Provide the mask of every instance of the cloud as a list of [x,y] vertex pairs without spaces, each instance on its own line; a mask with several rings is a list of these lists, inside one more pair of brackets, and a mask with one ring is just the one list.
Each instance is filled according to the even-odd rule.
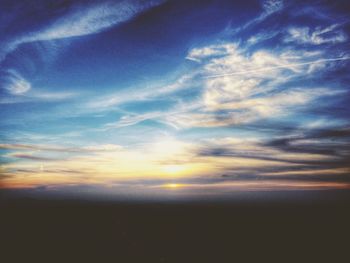
[[27,97],[34,100],[54,101],[59,100],[63,100],[75,97],[76,95],[77,97],[77,93],[71,92],[58,92],[39,90],[41,91],[38,90],[31,92]]
[[[81,171],[77,170],[70,169],[48,168],[47,168],[43,165],[39,167],[39,169],[24,168],[22,169],[12,169],[17,173],[30,174],[41,173],[45,172],[45,174],[53,174],[62,175],[69,174],[80,175],[84,175],[85,173]],[[38,161],[43,161],[45,162],[47,160],[40,160],[40,158],[39,157]]]
[[[326,181],[342,181],[349,182],[349,175],[350,167],[348,162],[350,155],[348,144],[350,137],[349,128],[344,128],[338,129],[335,127],[326,129],[312,130],[302,129],[285,131],[283,136],[275,138],[246,138],[245,139],[232,137],[218,138],[204,141],[195,148],[196,155],[208,158],[215,158],[219,163],[223,158],[229,160],[224,165],[226,173],[225,178],[236,179],[256,179],[260,178],[281,180],[282,179],[307,181],[311,180]],[[245,165],[246,160],[251,160],[254,162]]]
[[[314,128],[303,132],[293,136],[288,136],[276,139],[272,139],[264,145],[270,146],[275,148],[286,152],[301,153],[321,154],[328,155],[332,157],[331,161],[333,165],[345,166],[349,167],[348,161],[350,157],[350,148],[348,144],[350,140],[350,131],[349,127],[330,127]],[[330,163],[323,163],[329,167]]]
[[[320,55],[319,53],[297,52],[289,51],[285,53],[282,53],[277,56],[274,54],[263,51],[257,51],[249,58],[243,56],[239,54],[229,55],[219,59],[212,60],[206,67],[208,74],[204,78],[213,78],[237,75],[248,75],[254,77],[260,77],[266,75],[266,73],[271,73],[275,74],[276,72],[284,69],[289,70],[295,73],[299,71],[300,73],[305,67],[304,66],[311,66],[317,64],[323,64],[329,62],[349,60],[350,56],[345,56],[326,58],[318,58],[314,55]],[[314,60],[306,61],[304,60],[308,58],[314,58]],[[243,63],[236,67],[235,63]]]
[[183,184],[178,184],[178,186],[174,187],[173,184],[166,184],[158,186],[164,188],[172,188],[173,191],[191,191],[191,196],[195,196],[193,195],[196,194],[201,197],[206,196],[220,196],[225,195],[232,194],[232,191],[266,191],[311,190],[343,189],[350,189],[350,183],[338,182],[326,182],[310,181],[286,180],[273,180],[269,179],[253,180],[243,180],[220,182],[208,184],[203,183]]
[[[170,126],[176,129],[185,128],[182,125],[178,126],[178,123],[176,123],[175,119],[181,118],[183,115],[185,119],[184,122],[189,124],[192,120],[195,124],[197,122],[197,118],[191,118],[190,112],[200,108],[201,106],[201,102],[192,101],[189,103],[180,103],[176,104],[174,108],[166,111],[157,111],[149,112],[138,114],[132,114],[128,113],[120,118],[117,122],[108,123],[105,125],[105,129],[118,128],[130,126],[135,125],[146,120],[152,120],[160,122]],[[195,113],[192,117],[199,117]]]
[[[37,26],[36,29],[28,29],[9,38],[0,45],[0,63],[7,57],[6,56],[17,49],[21,44],[42,41],[48,41],[89,35],[98,33],[111,27],[129,20],[141,13],[164,2],[163,0],[154,0],[150,1],[136,0],[125,0],[114,2],[104,1],[97,4],[88,3],[83,5],[74,5],[64,14],[52,21],[48,21]],[[3,96],[0,100],[0,104],[9,104],[33,101],[53,101],[66,99],[75,96],[70,92],[58,92],[36,91],[29,93],[32,87],[30,82],[20,75],[19,71],[11,68],[1,73],[0,80],[0,87],[7,91],[11,95],[26,95],[26,97],[16,98]],[[46,59],[52,48],[53,47],[47,45],[44,54]]]
[[16,37],[11,41],[3,45],[0,51],[0,61],[6,57],[6,55],[14,51],[20,44],[41,41],[47,41],[75,37],[84,36],[98,33],[111,27],[131,19],[140,13],[164,2],[166,0],[153,0],[149,1],[137,0],[122,0],[124,1],[112,2],[104,2],[97,4],[88,4],[75,6],[67,13],[45,26],[38,30],[30,31]]
[[[259,120],[279,117],[293,114],[303,107],[310,107],[318,98],[334,96],[344,93],[341,89],[332,89],[325,87],[312,87],[294,86],[289,84],[299,79],[312,77],[332,67],[333,62],[350,60],[348,56],[344,55],[340,57],[323,57],[323,51],[309,51],[286,49],[275,52],[263,50],[258,50],[248,53],[236,43],[229,43],[214,44],[190,50],[186,58],[198,62],[193,74],[187,73],[180,80],[173,89],[160,89],[153,92],[141,92],[142,99],[150,98],[172,93],[185,87],[192,88],[199,87],[200,95],[189,101],[181,104],[177,104],[168,111],[145,112],[141,114],[126,114],[118,122],[107,124],[109,128],[124,127],[137,124],[145,120],[153,120],[164,123],[177,129],[197,127],[217,127],[247,124]],[[120,104],[136,98],[132,95],[126,98],[122,96],[113,101],[112,105]],[[279,89],[283,85],[288,85],[287,89]],[[203,76],[198,81],[198,75]]]
[[84,109],[102,111],[107,110],[114,109],[118,106],[131,102],[145,101],[158,99],[170,94],[192,87],[197,84],[198,80],[195,79],[198,77],[198,72],[194,71],[179,76],[176,80],[165,85],[155,85],[150,87],[137,89],[129,88],[127,91],[110,94],[107,96],[99,97],[95,98],[84,105]]
[[12,95],[22,95],[28,92],[31,88],[31,84],[24,78],[15,70],[13,69],[9,69],[9,70],[2,72],[2,73],[0,77],[0,84],[2,88]]
[[224,31],[225,34],[231,35],[235,35],[244,31],[262,22],[270,16],[283,10],[285,6],[283,0],[264,0],[266,1],[261,1],[262,11],[259,16],[258,16],[242,25],[242,26],[236,28],[232,28],[231,26],[226,27]]
[[7,156],[21,159],[25,159],[33,161],[57,161],[58,159],[49,158],[45,157],[36,156],[29,154],[12,154]]
[[347,41],[347,35],[340,29],[338,24],[334,24],[327,27],[316,27],[316,29],[312,30],[308,27],[293,27],[288,29],[288,35],[284,38],[285,42],[294,42],[306,44],[320,45],[321,44],[332,44],[341,43]]
[[122,149],[122,146],[113,144],[91,145],[92,146],[78,147],[66,147],[55,145],[50,145],[30,144],[0,144],[0,149],[13,150],[28,150],[41,151],[56,152],[77,153],[81,153],[88,152],[92,153],[97,152],[103,152],[114,151]]
[[298,105],[305,105],[322,96],[334,96],[342,92],[325,88],[291,88],[279,92],[279,86],[287,83],[296,78],[305,75],[311,65],[335,61],[348,60],[348,57],[318,59],[310,61],[304,61],[309,58],[314,58],[317,53],[304,53],[289,51],[275,54],[264,51],[257,51],[249,56],[243,56],[243,50],[232,44],[226,44],[216,46],[204,47],[202,53],[200,49],[195,49],[196,59],[207,59],[203,63],[204,89],[202,97],[202,103],[201,112],[195,112],[175,114],[170,114],[165,117],[166,122],[171,122],[178,127],[210,127],[232,125],[247,123],[264,118],[269,118],[289,113],[296,110]]
[[24,38],[24,42],[41,41],[88,35],[100,32],[105,29],[130,19],[139,13],[163,2],[162,0],[154,1],[128,0],[130,1],[110,2],[103,3],[96,5],[92,5],[85,8],[83,7],[78,7],[71,12],[62,17],[46,28],[40,31],[28,35]]
[[35,89],[31,89],[31,90],[26,92],[22,94],[10,94],[13,96],[5,96],[1,98],[0,99],[0,105],[3,104],[12,104],[30,102],[52,102],[66,100],[74,98],[78,96],[78,93],[72,92],[62,92],[48,91]]
[[316,160],[324,160],[327,158],[324,156],[318,155],[318,153],[313,153],[309,154],[307,151],[303,156],[300,152],[300,155],[291,154],[288,152],[284,152],[277,149],[268,144],[265,144],[263,139],[249,138],[244,139],[240,139],[235,137],[228,137],[224,138],[217,138],[209,140],[204,141],[201,146],[198,147],[196,151],[201,156],[224,157],[230,157],[246,159],[252,159],[275,162],[280,163],[287,163],[302,164],[315,161]]
[[213,45],[207,46],[200,48],[193,48],[189,53],[186,58],[187,59],[199,62],[201,62],[201,60],[209,57],[227,55],[228,53],[232,53],[235,51],[236,47],[235,45],[229,44],[224,44],[222,45]]
[[251,114],[256,118],[263,117],[273,117],[285,109],[293,106],[304,105],[321,96],[326,96],[335,95],[333,91],[326,89],[315,88],[310,90],[300,89],[293,89],[283,92],[278,92],[265,96],[255,97],[249,97],[238,99],[230,94],[225,93],[219,96],[208,94],[206,100],[207,111],[230,110],[240,111],[244,110],[243,115],[248,116]]
[[275,37],[276,36],[281,32],[277,31],[266,31],[256,34],[252,35],[247,41],[247,44],[252,45],[254,45],[270,39]]
[[[131,148],[122,148],[115,145],[104,145],[100,147],[96,146],[81,148],[81,153],[73,154],[65,154],[72,152],[70,148],[66,149],[51,146],[50,148],[45,146],[37,145],[4,145],[6,149],[10,148],[17,151],[8,153],[5,157],[16,158],[21,159],[3,165],[5,172],[14,176],[8,179],[7,184],[10,185],[14,183],[26,181],[29,184],[35,184],[40,181],[52,184],[59,182],[63,183],[84,181],[85,182],[105,184],[114,181],[121,181],[129,179],[135,179],[147,177],[152,179],[163,178],[171,173],[173,177],[180,177],[193,172],[199,173],[197,170],[201,168],[197,163],[189,161],[189,156],[187,148],[189,144],[163,136],[156,141]],[[172,174],[172,169],[168,168],[173,166],[182,168],[176,174]],[[44,159],[40,157],[45,153],[38,153],[36,149],[47,149]],[[55,176],[53,173],[62,171],[62,176]],[[24,149],[30,150],[30,152],[24,152]],[[79,175],[73,171],[80,171]],[[18,153],[19,148],[23,151]],[[37,176],[40,170],[40,177]],[[51,153],[48,151],[56,151]]]
[[157,118],[163,115],[165,113],[157,112],[150,112],[152,113],[140,114],[128,115],[124,115],[118,122],[114,123],[109,123],[104,126],[108,129],[113,128],[117,128],[129,126],[134,125],[143,121]]
[[[277,147],[266,139],[233,137],[215,138],[192,142],[186,142],[164,137],[154,142],[144,145],[140,148],[122,149],[115,145],[85,147],[86,150],[101,151],[96,155],[83,156],[79,155],[71,158],[63,158],[58,156],[54,158],[39,156],[33,153],[13,153],[11,157],[28,160],[32,162],[20,162],[4,165],[4,171],[8,174],[14,174],[18,177],[9,177],[5,180],[7,185],[15,185],[19,182],[29,184],[46,183],[50,185],[75,183],[108,185],[141,186],[154,186],[168,184],[167,179],[162,175],[171,173],[175,169],[191,176],[171,176],[172,182],[181,185],[192,185],[196,187],[209,187],[222,183],[229,185],[239,184],[243,190],[251,189],[247,186],[252,184],[256,187],[265,181],[272,183],[272,189],[280,189],[279,186],[297,183],[302,187],[310,184],[323,183],[331,188],[337,185],[348,184],[349,180],[347,165],[336,163],[334,157],[325,153],[294,152]],[[329,131],[320,133],[320,137],[331,135],[343,138],[348,136],[348,131]],[[46,147],[30,147],[18,144],[14,149],[48,148]]]
[[[337,96],[344,91],[325,87],[306,87],[290,84],[302,78],[312,78],[321,72],[325,72],[333,66],[336,62],[350,60],[349,56],[343,54],[339,56],[331,57],[325,56],[322,50],[308,51],[292,47],[287,47],[268,51],[264,49],[252,51],[234,42],[223,42],[219,44],[215,43],[191,49],[185,58],[196,62],[192,73],[187,73],[179,77],[177,81],[170,85],[161,87],[156,86],[145,89],[135,89],[135,92],[119,93],[96,99],[85,106],[91,111],[112,110],[119,106],[118,111],[125,115],[116,122],[106,124],[104,128],[120,128],[135,125],[146,120],[154,120],[168,125],[177,129],[197,127],[217,127],[247,124],[264,119],[274,118],[289,115],[311,106],[318,99],[328,96]],[[171,94],[173,99],[181,102],[168,110],[138,113],[134,113],[122,110],[124,104],[130,102],[150,100],[157,98],[163,98],[167,94]],[[262,14],[244,26],[261,23],[265,18],[280,11],[284,8],[284,1],[264,1]],[[195,89],[199,87],[199,95],[185,102],[174,93],[179,90],[190,89]],[[265,30],[266,32],[251,36],[251,44],[276,36],[279,32]],[[326,28],[317,28],[315,35],[327,34],[336,29],[337,25]],[[286,89],[280,90],[281,85],[288,85]],[[243,27],[239,30],[247,29]],[[202,75],[202,79],[197,78]]]
[[272,14],[276,12],[281,10],[284,6],[284,2],[281,0],[267,0],[263,2],[263,8],[265,12],[266,15]]

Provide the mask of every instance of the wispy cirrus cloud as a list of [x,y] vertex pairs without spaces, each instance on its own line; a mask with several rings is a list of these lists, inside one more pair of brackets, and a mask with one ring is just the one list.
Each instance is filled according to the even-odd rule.
[[[68,8],[63,10],[62,15],[58,16],[38,26],[34,24],[31,28],[30,24],[21,31],[11,35],[2,42],[0,46],[0,63],[4,62],[8,54],[16,52],[17,48],[23,44],[38,42],[47,42],[51,43],[55,40],[84,36],[101,32],[109,28],[129,20],[141,13],[166,1],[163,0],[154,0],[150,1],[136,0],[126,0],[117,2],[109,1],[103,1],[100,3],[81,3],[73,4]],[[31,83],[31,79],[25,78],[21,72],[24,69],[19,70],[21,63],[17,63],[11,68],[3,67],[0,77],[0,89],[6,92],[0,99],[0,104],[10,104],[41,101],[49,102],[60,101],[77,97],[77,93],[69,91],[59,91],[45,90],[46,87],[37,87]],[[53,49],[57,49],[56,45],[46,45],[44,49],[39,51],[45,54],[39,54],[46,58],[51,54]],[[32,67],[33,57],[28,58],[20,56],[19,61],[25,61],[25,65]],[[13,17],[22,13],[20,12],[14,12]]]
[[285,42],[291,42],[293,41],[301,43],[318,45],[322,44],[326,44],[331,43],[329,44],[341,43],[347,41],[347,36],[340,28],[339,30],[340,25],[334,24],[327,27],[318,27],[312,31],[309,27],[293,27],[288,30],[288,34],[285,38]]
[[78,5],[72,8],[65,14],[41,29],[25,33],[15,37],[14,39],[3,46],[3,49],[0,53],[0,58],[4,58],[9,53],[15,50],[20,44],[39,41],[47,41],[82,36],[98,33],[106,29],[128,20],[140,13],[150,8],[159,5],[166,0],[154,0],[150,1],[134,0],[125,0],[117,2],[106,1],[96,4],[92,4]]
[[262,12],[256,17],[254,19],[250,20],[241,26],[234,28],[231,27],[233,26],[229,26],[224,30],[225,34],[232,35],[234,35],[246,30],[262,22],[266,19],[274,14],[279,12],[283,10],[285,6],[285,1],[281,0],[262,0],[261,3]]
[[0,82],[1,88],[5,90],[12,95],[22,95],[28,92],[31,88],[31,84],[24,78],[15,70],[13,69],[9,69],[0,73]]
[[221,45],[211,45],[203,47],[197,48],[193,48],[189,53],[186,58],[187,59],[192,60],[197,62],[201,62],[204,59],[217,56],[222,56],[234,51],[236,47],[235,45],[225,44]]
[[[312,78],[318,74],[332,68],[332,63],[350,60],[346,54],[340,57],[324,57],[322,51],[308,51],[287,49],[275,52],[269,52],[265,50],[260,50],[247,54],[245,49],[234,43],[225,43],[223,44],[214,44],[190,50],[186,58],[198,63],[197,74],[187,75],[186,87],[192,89],[200,83],[201,89],[200,96],[184,104],[175,105],[170,111],[154,112],[124,116],[116,123],[107,124],[111,127],[123,127],[136,124],[145,120],[153,119],[177,128],[206,127],[218,127],[244,124],[263,119],[289,115],[307,105],[309,106],[319,98],[337,96],[345,91],[340,89],[330,89],[326,87],[308,87],[292,84],[302,78]],[[165,93],[156,91],[146,98],[153,96],[161,96]],[[176,90],[185,88],[185,82],[179,82]],[[288,89],[280,90],[280,85],[289,85]],[[168,93],[175,92],[169,88]],[[120,105],[126,101],[119,100]],[[202,77],[198,81],[198,73]]]
[[120,105],[122,105],[131,102],[146,101],[158,99],[182,90],[189,89],[195,85],[200,83],[198,79],[200,73],[194,70],[193,72],[187,73],[180,76],[172,82],[168,84],[162,85],[155,85],[150,87],[139,89],[135,88],[135,89],[132,88],[125,91],[116,92],[116,93],[101,97],[97,97],[92,100],[87,102],[84,106],[85,109],[93,111],[103,111],[113,109]]
[[13,104],[29,102],[48,102],[63,101],[78,97],[78,93],[74,92],[69,92],[49,91],[39,92],[37,88],[35,91],[28,92],[21,94],[11,94],[16,96],[6,97],[0,98],[0,105],[3,104]]
[[120,23],[127,21],[139,13],[158,5],[166,0],[153,0],[149,1],[135,0],[123,0],[125,1],[113,2],[104,2],[97,4],[92,4],[84,6],[78,6],[67,14],[53,22],[50,26],[39,31],[25,36],[22,41],[26,42],[50,40],[73,37],[81,36],[98,33],[99,32]]
[[274,13],[280,10],[284,7],[284,1],[282,0],[265,0],[263,3],[264,12],[263,15],[269,15]]
[[0,149],[13,150],[27,150],[55,152],[68,152],[66,153],[73,152],[93,152],[114,151],[122,148],[122,146],[113,144],[98,145],[94,145],[82,147],[64,147],[56,145],[52,145],[32,144],[10,144],[2,143],[4,144],[0,144]]

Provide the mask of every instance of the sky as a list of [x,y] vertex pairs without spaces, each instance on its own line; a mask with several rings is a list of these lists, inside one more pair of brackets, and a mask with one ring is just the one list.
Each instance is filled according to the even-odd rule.
[[284,1],[280,0],[210,1],[133,0],[113,1],[46,0],[28,1],[0,0],[0,189],[41,189],[45,191],[75,191],[99,194],[111,193],[121,196],[192,196],[199,195],[222,196],[238,191],[334,190],[350,188],[350,45],[350,7],[346,1]]

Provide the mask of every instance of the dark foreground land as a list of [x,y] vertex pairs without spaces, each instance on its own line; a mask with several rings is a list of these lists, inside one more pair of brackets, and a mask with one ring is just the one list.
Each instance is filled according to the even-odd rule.
[[278,195],[271,197],[270,201],[230,201],[156,202],[131,202],[72,200],[36,198],[25,196],[15,196],[2,192],[2,197],[0,202],[1,216],[0,234],[1,242],[0,262],[176,262],[321,262],[350,262],[350,196],[348,192],[335,192],[319,193],[312,198],[304,197],[298,200],[271,201]]

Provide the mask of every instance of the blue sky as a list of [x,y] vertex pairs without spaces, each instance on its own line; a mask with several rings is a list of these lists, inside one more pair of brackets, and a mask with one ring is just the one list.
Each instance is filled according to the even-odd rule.
[[349,7],[345,1],[172,1],[161,0],[87,1],[34,1],[6,1],[0,0],[0,124],[1,184],[3,188],[44,187],[53,188],[96,187],[101,192],[111,188],[118,192],[173,192],[184,194],[210,191],[218,195],[236,190],[327,189],[349,188],[350,93],[349,82]]

